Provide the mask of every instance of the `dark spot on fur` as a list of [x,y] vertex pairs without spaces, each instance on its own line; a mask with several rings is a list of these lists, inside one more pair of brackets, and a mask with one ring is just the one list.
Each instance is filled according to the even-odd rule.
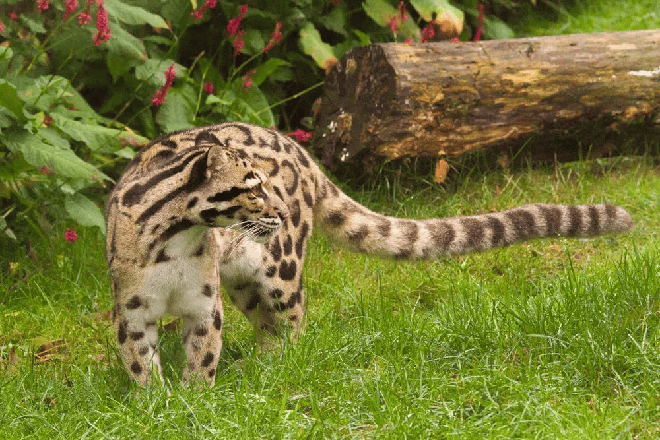
[[456,234],[454,228],[449,223],[442,221],[437,222],[427,223],[427,228],[429,231],[436,248],[443,250],[447,250],[454,239]]
[[201,364],[202,367],[207,367],[213,362],[214,358],[215,358],[213,353],[209,352],[207,352],[202,361]]
[[149,347],[147,346],[143,346],[138,350],[138,354],[141,356],[146,356],[149,352]]
[[138,332],[130,332],[129,334],[131,339],[135,341],[137,341],[141,339],[145,336],[145,333],[140,331],[136,331]]
[[312,195],[304,189],[303,190],[303,199],[307,206],[311,208],[312,206],[313,208],[314,203]]
[[194,252],[193,256],[198,257],[202,256],[204,253],[205,249],[205,245],[203,244],[201,244],[198,249]]
[[139,362],[138,361],[134,361],[131,365],[130,368],[132,372],[136,375],[140,375],[142,372],[142,368]]
[[305,241],[307,236],[309,233],[309,227],[307,222],[305,221],[300,229],[300,234],[296,242],[295,248],[297,257],[301,259],[303,257]]
[[515,235],[518,240],[527,238],[533,235],[535,231],[535,222],[532,214],[522,209],[516,209],[505,212],[505,214],[512,224],[515,231]]
[[140,299],[137,295],[134,295],[134,296],[130,298],[128,302],[126,304],[126,308],[130,310],[133,310],[139,308],[142,304],[142,303]]
[[327,214],[325,218],[325,221],[331,225],[335,227],[340,227],[346,221],[346,217],[342,212],[336,211],[332,211]]
[[560,235],[561,219],[562,214],[560,208],[555,206],[549,207],[543,206],[539,206],[546,223],[546,236],[551,237]]
[[296,260],[291,260],[290,264],[285,260],[281,262],[279,269],[279,275],[282,280],[289,281],[294,279],[296,275]]
[[271,241],[270,246],[270,251],[274,261],[277,262],[281,259],[282,255],[282,250],[279,238],[279,236],[277,236]]
[[285,159],[281,161],[281,167],[285,167],[290,169],[291,175],[291,181],[289,187],[285,188],[288,195],[291,196],[296,192],[298,185],[299,178],[298,173],[295,166],[289,161]]
[[487,216],[486,225],[492,232],[491,242],[491,246],[494,247],[505,245],[505,227],[501,220],[494,216]]
[[274,289],[269,292],[269,296],[274,299],[280,299],[284,292],[280,289]]
[[167,256],[164,249],[161,249],[158,253],[155,260],[154,259],[154,263],[160,263],[169,261],[172,259],[168,256]]
[[365,239],[368,234],[369,230],[367,226],[368,225],[361,225],[357,230],[353,231],[349,231],[347,234],[348,238],[353,244],[358,245]]
[[271,278],[275,275],[277,271],[277,267],[273,265],[272,265],[267,268],[265,273],[267,277]]
[[220,141],[212,132],[206,130],[199,132],[195,138],[195,146],[197,147],[202,146],[206,144],[219,145],[221,146],[226,145]]
[[600,229],[600,219],[598,209],[594,206],[588,206],[590,221],[588,232],[589,235],[595,235],[599,233]]
[[223,322],[222,317],[220,311],[216,310],[213,315],[213,325],[216,330],[221,330]]
[[208,374],[209,378],[211,378],[215,376],[216,370],[217,369],[213,369],[209,370]]
[[120,323],[117,330],[117,336],[119,344],[124,344],[126,341],[128,336],[127,329],[127,322],[128,321],[124,320],[120,322]]
[[301,291],[295,291],[291,296],[288,301],[284,303],[280,302],[275,305],[275,310],[280,312],[286,310],[293,308],[294,306],[302,301],[302,295]]
[[389,237],[391,229],[391,221],[386,219],[385,219],[381,221],[380,221],[377,227],[378,231],[381,235],[384,239],[385,238]]
[[580,230],[582,226],[582,216],[580,211],[577,207],[573,206],[568,206],[568,214],[570,225],[567,235],[572,237],[578,235]]
[[203,295],[210,298],[211,297],[213,296],[213,289],[209,284],[205,284],[202,291]]
[[197,203],[198,201],[198,197],[193,197],[188,203],[186,208],[189,210],[193,208]]
[[256,309],[260,302],[260,297],[257,293],[253,293],[248,300],[248,301],[245,306],[246,310],[247,311],[251,311],[255,309]]
[[293,245],[293,241],[291,236],[287,234],[287,237],[283,244],[283,248],[284,254],[285,256],[289,256],[291,254]]
[[205,326],[200,326],[196,328],[194,332],[196,336],[201,337],[206,336],[208,333],[208,328]]
[[484,235],[484,231],[480,221],[475,218],[463,218],[461,223],[467,236],[467,245],[471,250],[478,249],[482,249],[482,242]]
[[289,209],[290,211],[290,216],[292,224],[294,227],[298,227],[300,221],[301,215],[300,206],[300,202],[296,199],[291,205]]

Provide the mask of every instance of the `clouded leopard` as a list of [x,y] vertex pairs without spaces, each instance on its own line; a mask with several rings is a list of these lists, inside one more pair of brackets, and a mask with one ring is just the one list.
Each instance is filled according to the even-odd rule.
[[183,382],[207,380],[212,386],[222,343],[223,311],[220,286],[259,331],[274,332],[287,326],[297,332],[303,323],[304,299],[301,273],[309,238],[315,225],[340,242],[359,252],[405,259],[430,259],[500,247],[539,237],[582,237],[630,230],[634,224],[625,209],[607,204],[574,206],[533,204],[495,213],[463,217],[417,220],[388,217],[372,212],[340,191],[297,143],[275,131],[244,123],[226,123],[168,134],[148,144],[132,159],[109,197],[106,207],[108,233],[106,251],[114,295],[113,322],[123,364],[141,385],[149,381],[152,364],[160,371],[156,323],[165,313],[182,316],[184,345],[188,361],[183,374]]

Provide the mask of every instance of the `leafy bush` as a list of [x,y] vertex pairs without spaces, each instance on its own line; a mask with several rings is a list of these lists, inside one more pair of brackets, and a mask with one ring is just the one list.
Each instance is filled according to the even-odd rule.
[[[420,30],[445,13],[463,22],[463,12],[443,0],[410,0],[410,7],[393,0],[367,0],[362,4],[339,0],[325,1],[297,0],[286,2],[258,0],[249,2],[205,0],[205,4],[175,0],[83,0],[35,1],[3,0],[0,10],[0,70],[5,73],[0,83],[0,235],[15,237],[35,231],[41,233],[51,223],[70,218],[83,225],[104,227],[99,201],[137,147],[162,133],[228,120],[237,120],[284,128],[309,124],[307,117],[320,90],[324,74],[347,50],[374,41],[419,41],[425,37]],[[469,39],[477,26],[486,27],[486,34],[502,36],[503,28],[484,23],[474,0],[465,0],[463,6],[474,26],[465,26],[461,39]]]

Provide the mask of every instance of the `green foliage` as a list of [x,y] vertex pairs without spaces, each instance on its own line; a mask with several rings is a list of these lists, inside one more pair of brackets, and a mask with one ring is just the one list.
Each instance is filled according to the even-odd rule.
[[[282,3],[260,0],[242,6],[242,1],[196,2],[132,0],[81,1],[75,10],[67,10],[72,2],[39,1],[28,5],[16,0],[5,0],[1,6],[0,59],[0,105],[0,236],[30,235],[47,224],[69,218],[81,224],[104,227],[100,206],[102,196],[140,145],[163,133],[232,119],[285,128],[303,123],[317,95],[306,93],[320,85],[325,71],[349,49],[375,41],[391,41],[399,36],[420,40],[420,30],[431,18],[431,12],[441,16],[446,11],[463,20],[463,13],[447,0],[414,0],[410,16],[403,20],[400,3],[393,0],[367,0],[359,6],[345,1],[297,1]],[[476,6],[467,1],[458,6],[473,16]],[[392,18],[399,16],[398,34],[391,32]]]

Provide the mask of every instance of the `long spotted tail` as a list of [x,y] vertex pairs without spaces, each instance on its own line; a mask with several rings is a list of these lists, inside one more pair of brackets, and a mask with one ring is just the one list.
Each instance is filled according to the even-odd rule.
[[325,231],[340,242],[359,252],[397,258],[414,259],[433,259],[449,255],[463,254],[512,245],[520,242],[543,237],[585,237],[629,231],[635,226],[632,218],[624,208],[607,204],[569,206],[552,204],[531,204],[504,211],[480,215],[437,219],[415,220],[383,216],[373,212],[351,199],[330,183],[325,188],[317,206],[316,217],[320,219]]

